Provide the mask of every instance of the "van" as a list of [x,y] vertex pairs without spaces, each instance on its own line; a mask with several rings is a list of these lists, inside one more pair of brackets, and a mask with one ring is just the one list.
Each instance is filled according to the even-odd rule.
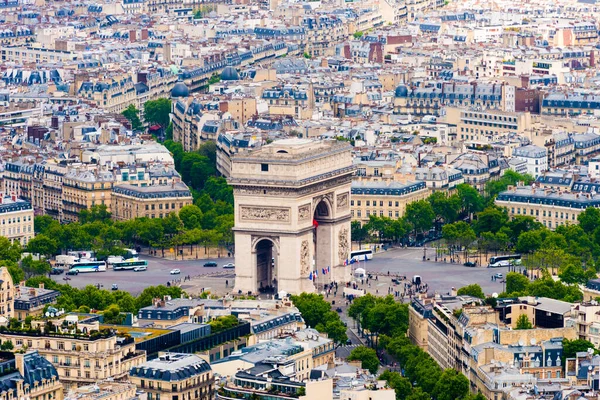
[[412,281],[414,285],[419,286],[421,285],[422,281],[420,276],[418,275],[414,275]]

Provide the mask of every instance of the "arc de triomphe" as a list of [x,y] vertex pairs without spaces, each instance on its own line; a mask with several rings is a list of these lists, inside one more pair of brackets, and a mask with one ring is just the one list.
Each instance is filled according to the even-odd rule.
[[[257,292],[262,289],[283,290],[291,294],[315,291],[315,283],[320,285],[332,281],[345,282],[350,280],[350,267],[343,264],[350,254],[350,194],[353,169],[351,147],[348,143],[332,140],[283,139],[255,150],[237,154],[232,157],[230,183],[234,189],[235,224],[234,228],[236,277],[235,290]],[[309,281],[309,274],[315,270],[319,271],[317,281]],[[332,272],[323,275],[322,271],[328,269]]]

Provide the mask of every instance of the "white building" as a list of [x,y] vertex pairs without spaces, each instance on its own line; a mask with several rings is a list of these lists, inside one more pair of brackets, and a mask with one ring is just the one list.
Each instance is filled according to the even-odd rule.
[[548,169],[547,150],[543,147],[532,145],[521,146],[513,150],[513,156],[527,163],[527,173],[536,178],[542,173]]
[[11,242],[18,241],[25,247],[29,240],[35,236],[34,231],[34,213],[32,205],[27,201],[15,198],[17,196],[0,196],[0,220],[1,228],[0,235],[8,238]]

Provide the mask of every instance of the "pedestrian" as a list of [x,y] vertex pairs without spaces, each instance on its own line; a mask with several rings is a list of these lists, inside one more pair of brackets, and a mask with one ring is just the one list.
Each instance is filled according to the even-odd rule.
[[226,287],[228,287],[228,280],[226,280],[225,283],[226,283]]

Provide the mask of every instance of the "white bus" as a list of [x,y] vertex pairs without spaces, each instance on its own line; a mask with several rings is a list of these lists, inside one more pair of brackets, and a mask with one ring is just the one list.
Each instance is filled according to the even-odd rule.
[[70,267],[69,272],[85,273],[90,272],[103,272],[107,269],[105,261],[94,261],[86,260],[84,261],[80,261],[76,262]]
[[363,261],[367,259],[370,260],[373,258],[373,251],[370,249],[366,249],[364,250],[360,250],[352,251],[350,254],[350,260]]

